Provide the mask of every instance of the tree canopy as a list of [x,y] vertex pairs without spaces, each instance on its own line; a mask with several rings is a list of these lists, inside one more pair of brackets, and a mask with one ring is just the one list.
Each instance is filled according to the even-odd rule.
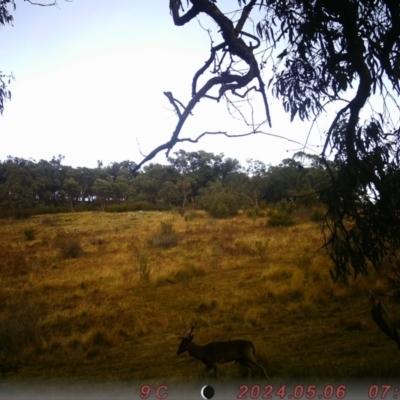
[[[39,213],[68,212],[78,210],[129,211],[140,209],[157,209],[161,210],[200,206],[207,210],[221,210],[224,206],[228,212],[231,205],[231,211],[217,217],[234,215],[238,208],[246,209],[259,208],[260,203],[272,205],[289,196],[301,196],[319,190],[329,178],[327,169],[312,165],[304,165],[297,161],[291,162],[287,159],[279,166],[268,166],[260,161],[248,160],[249,167],[245,168],[241,166],[238,160],[203,151],[191,152],[179,150],[169,160],[170,164],[166,165],[150,163],[139,172],[133,170],[136,164],[128,160],[94,168],[79,167],[75,168],[62,164],[63,156],[54,157],[51,161],[42,160],[38,162],[10,156],[0,164],[0,217],[23,217]],[[306,196],[309,204],[312,197]],[[315,200],[312,205],[321,204]]]

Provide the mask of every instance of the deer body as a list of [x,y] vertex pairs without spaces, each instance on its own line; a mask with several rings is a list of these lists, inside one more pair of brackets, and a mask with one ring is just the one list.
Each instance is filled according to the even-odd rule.
[[192,334],[194,327],[192,327],[191,333],[185,337],[184,336],[177,352],[178,355],[188,351],[191,356],[203,362],[206,366],[204,373],[204,377],[213,368],[215,372],[215,376],[218,377],[218,365],[221,364],[234,361],[238,362],[247,368],[249,373],[249,378],[251,375],[251,367],[255,365],[261,369],[268,380],[269,378],[263,366],[258,363],[255,358],[255,348],[252,342],[245,340],[236,340],[220,342],[212,342],[204,346],[198,345],[193,342],[194,335]]

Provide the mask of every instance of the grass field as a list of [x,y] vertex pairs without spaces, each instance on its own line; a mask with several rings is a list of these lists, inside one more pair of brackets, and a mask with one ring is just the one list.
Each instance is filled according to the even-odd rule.
[[[323,251],[313,254],[322,245],[321,226],[310,221],[307,213],[295,215],[296,225],[286,228],[266,228],[266,218],[252,219],[243,214],[228,220],[214,220],[201,211],[192,211],[183,217],[177,213],[135,213],[113,214],[94,212],[32,217],[28,220],[0,221],[0,356],[8,351],[8,359],[20,363],[22,367],[19,374],[10,374],[2,380],[17,383],[26,379],[38,382],[65,380],[77,382],[103,381],[189,382],[201,379],[203,364],[185,354],[177,357],[176,352],[186,325],[197,322],[194,342],[199,344],[232,339],[248,339],[255,344],[257,358],[274,381],[295,379],[326,380],[397,377],[400,365],[398,348],[375,325],[370,316],[369,292],[384,293],[385,285],[373,272],[368,278],[360,277],[348,287],[330,280],[328,271],[332,264]],[[221,381],[236,379],[246,372],[233,362],[221,366]]]

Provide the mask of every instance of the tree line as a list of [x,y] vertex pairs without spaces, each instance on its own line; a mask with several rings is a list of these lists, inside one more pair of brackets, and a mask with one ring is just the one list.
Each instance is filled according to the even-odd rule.
[[34,213],[101,209],[105,211],[109,210],[150,209],[170,209],[174,207],[189,207],[211,210],[216,207],[223,216],[233,215],[239,208],[260,207],[260,202],[275,203],[287,198],[298,198],[307,205],[317,202],[319,197],[329,183],[329,175],[319,157],[301,152],[295,154],[293,158],[284,159],[278,166],[267,165],[261,161],[248,159],[246,166],[242,166],[238,160],[204,151],[187,152],[182,149],[170,156],[166,165],[152,163],[137,171],[135,163],[131,161],[113,162],[105,167],[100,160],[96,168],[63,166],[63,156],[53,157],[50,161],[44,160],[37,161],[8,156],[5,161],[0,162],[0,215],[5,217],[26,215],[26,212]]

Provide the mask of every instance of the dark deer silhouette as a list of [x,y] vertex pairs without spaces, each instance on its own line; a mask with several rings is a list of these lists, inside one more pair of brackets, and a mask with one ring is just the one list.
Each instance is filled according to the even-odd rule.
[[248,377],[251,377],[252,366],[257,366],[262,370],[266,378],[270,379],[263,366],[258,363],[255,358],[255,348],[252,342],[245,340],[236,340],[220,342],[212,342],[203,346],[198,345],[193,342],[194,337],[193,332],[196,325],[191,325],[191,331],[183,337],[177,352],[177,356],[187,351],[188,351],[191,356],[203,362],[206,366],[203,375],[206,380],[206,374],[214,367],[215,375],[218,379],[218,365],[229,362],[235,361],[246,367],[248,370]]

